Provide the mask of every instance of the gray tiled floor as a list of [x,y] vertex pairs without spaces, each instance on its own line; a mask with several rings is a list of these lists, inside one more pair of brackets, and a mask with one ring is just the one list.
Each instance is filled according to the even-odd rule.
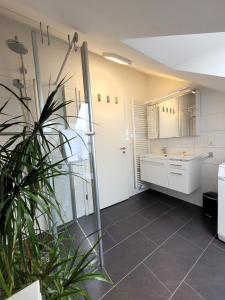
[[163,194],[149,190],[117,205],[103,210],[102,214],[105,230],[103,241],[105,264],[106,270],[115,284],[112,286],[97,282],[90,282],[88,289],[93,299],[114,300],[140,300],[144,299],[155,300],[216,300],[225,299],[225,244],[215,239],[216,229],[215,223],[202,217],[200,208]]

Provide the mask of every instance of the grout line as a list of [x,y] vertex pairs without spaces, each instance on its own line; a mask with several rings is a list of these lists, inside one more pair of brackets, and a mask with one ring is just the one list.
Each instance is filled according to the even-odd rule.
[[[180,204],[172,205],[168,204],[165,199],[163,201],[162,199],[158,201],[163,204],[169,208],[174,208],[178,206]],[[166,195],[170,197],[170,195],[166,194],[164,195]]]
[[136,213],[141,217],[147,221],[148,221],[149,224],[149,219],[146,217],[140,214],[140,212]]
[[108,231],[107,228],[105,231],[114,242],[117,243],[117,242],[113,237]]
[[205,300],[205,298],[199,293],[190,285],[186,282],[184,281],[185,286],[186,285],[194,291],[201,299]]
[[[178,221],[183,224],[185,223],[185,224],[191,219],[195,218],[198,214],[197,212],[195,213],[191,213],[190,218],[189,218],[185,221],[181,219],[178,218],[180,217],[175,216],[171,216],[169,215],[170,211],[169,210],[168,215]],[[174,207],[176,208],[180,207],[178,206]]]
[[[108,216],[106,212],[105,215],[103,216],[103,214],[102,214],[102,219],[104,217],[109,220],[109,221],[112,222],[112,223],[115,222]],[[107,208],[106,208],[107,209]],[[101,212],[101,211],[100,212]],[[103,212],[102,212],[103,213]]]
[[157,246],[159,246],[159,244],[158,244],[149,237],[141,230],[140,229],[140,234],[141,234],[150,241]]
[[116,221],[112,221],[112,224],[108,226],[107,225],[107,229],[114,226],[115,225],[122,221],[127,219],[132,216],[136,215],[138,212],[135,212],[131,214],[121,218],[122,219],[120,219]]
[[151,269],[143,262],[143,264],[150,272],[163,286],[167,289],[167,292],[168,290],[171,296],[172,292],[164,283],[163,283]]
[[194,242],[187,238],[183,236],[181,236],[183,235],[178,232],[177,235],[184,240],[187,241],[194,246],[201,250],[204,250],[204,246],[203,248],[198,245]]
[[[140,214],[140,212],[144,210],[145,209],[147,208],[145,207],[152,207],[159,203],[159,202],[163,204],[168,207],[169,211],[171,210],[169,209],[173,209],[177,207],[179,205],[173,206],[171,206],[167,204],[162,201],[157,199],[157,200],[152,203],[149,204],[142,208],[141,208],[134,212],[129,215],[126,216],[116,221],[113,221],[110,217],[109,218],[107,213],[105,213],[106,218],[107,218],[113,223],[105,228],[108,229],[108,228],[113,226],[119,223],[124,220],[128,219],[128,218],[137,214],[138,214],[145,218],[149,221],[150,220]],[[130,200],[128,199],[123,202]],[[106,209],[107,211],[107,208]]]
[[143,263],[144,263],[144,261],[150,257],[158,250],[169,240],[183,227],[189,223],[194,217],[194,215],[189,221],[184,224],[183,224],[181,228],[180,228],[172,234],[165,240],[148,255],[142,260],[134,267],[121,279],[111,288],[103,295],[98,299],[100,300],[102,299],[114,288],[123,280],[138,267]]
[[194,263],[184,277],[180,283],[174,291],[170,298],[169,299],[169,300],[172,299],[172,298],[175,294],[176,292],[179,288],[183,282],[185,282],[186,279],[191,272],[202,257],[205,253],[206,251],[212,243],[216,235],[214,235],[209,242],[206,247],[202,252]]
[[110,276],[105,267],[103,267],[104,270],[108,277],[111,281],[112,282],[113,282]]
[[[139,229],[134,232],[133,232],[120,241],[109,249],[105,251],[105,253],[103,254],[105,254],[110,251],[115,247],[123,242],[135,234],[139,232],[146,227],[157,220],[161,217],[165,215],[168,212],[166,212],[164,213],[158,217],[150,221],[143,226],[139,228]],[[171,208],[172,211],[175,208]]]
[[[123,217],[120,219],[116,221],[113,221],[111,218],[112,224],[108,226],[107,225],[107,229],[114,226],[115,225],[121,222],[122,221],[123,221],[135,215],[140,214],[138,213],[144,209],[146,208],[141,208],[136,211],[124,217]],[[151,204],[153,205],[146,205],[149,207],[153,206],[159,202],[157,201],[153,203]],[[105,216],[108,217],[108,215]]]

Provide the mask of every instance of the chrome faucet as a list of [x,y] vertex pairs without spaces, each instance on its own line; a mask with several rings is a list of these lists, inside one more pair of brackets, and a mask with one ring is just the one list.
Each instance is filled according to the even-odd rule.
[[165,147],[161,147],[163,148],[161,149],[163,154],[165,155],[163,156],[167,156],[167,147],[163,146]]

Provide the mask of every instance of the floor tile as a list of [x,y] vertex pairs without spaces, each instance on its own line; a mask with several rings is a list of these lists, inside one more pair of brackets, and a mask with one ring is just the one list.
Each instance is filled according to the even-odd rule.
[[85,236],[77,222],[72,222],[74,223],[71,223],[65,227],[65,231],[62,231],[59,235],[67,238],[64,242],[64,247],[69,251],[75,250],[78,246],[80,247],[80,251],[83,252],[89,251],[91,249],[91,245],[87,237],[85,237]]
[[87,240],[88,238],[93,246],[97,241],[98,239],[97,229],[96,220],[94,214],[92,214],[88,216],[84,216],[78,219],[78,222],[81,228],[87,237]]
[[123,280],[111,291],[102,299],[107,300],[144,300],[148,299],[155,300],[165,300],[169,299],[170,293],[152,274],[142,263],[141,265],[130,274]]
[[104,209],[103,211],[106,217],[108,217],[111,221],[116,222],[117,222],[127,217],[136,213],[138,209],[136,203],[133,203],[133,201],[129,201],[129,199],[127,200],[122,202],[107,208],[108,209]]
[[164,194],[163,198],[162,196],[160,200],[160,201],[166,204],[167,205],[172,206],[170,207],[175,207],[182,204],[184,201],[181,200],[173,197],[169,195]]
[[225,252],[212,244],[206,251],[187,278],[186,281],[192,287],[207,300],[225,300]]
[[161,202],[156,202],[158,203],[151,205],[153,206],[148,206],[146,207],[142,210],[139,213],[150,221],[152,221],[163,214],[171,209],[169,206]]
[[[94,214],[92,214],[88,216],[84,216],[78,219],[78,221],[81,227],[84,232],[88,237],[93,245],[97,242],[98,237],[97,233],[97,229],[96,220]],[[107,217],[103,214],[102,213],[101,217],[103,237],[102,237],[104,248],[105,251],[112,247],[115,243],[108,235],[109,234],[105,234],[105,228],[107,228],[114,223]]]
[[160,244],[172,234],[180,228],[183,224],[179,221],[178,220],[167,215],[164,215],[152,223],[151,223],[148,225],[143,229],[142,230],[149,238],[158,244]]
[[192,217],[196,215],[200,215],[201,213],[202,208],[199,207],[191,204],[186,203],[182,203],[175,208],[171,210],[168,214],[171,216],[176,218],[181,221],[185,223],[186,222],[192,218]]
[[107,230],[112,237],[118,242],[122,240],[128,236],[141,228],[148,223],[148,220],[140,215],[139,214],[135,214],[135,215],[129,217],[123,220],[108,228]]
[[[90,295],[92,300],[97,300],[102,296],[108,291],[112,288],[113,285],[111,284],[100,281],[87,281],[85,284],[85,286],[87,290]],[[79,300],[83,300],[85,299],[81,299]]]
[[217,246],[225,251],[225,242],[222,241],[217,238],[215,238],[215,241],[214,239],[213,244]]
[[201,252],[199,248],[193,245],[179,236],[175,234],[172,238],[167,241],[163,246],[147,259],[146,258],[145,263],[156,275],[171,291],[174,291],[190,268],[199,256]]
[[106,269],[114,283],[118,282],[122,277],[126,274],[142,260],[148,255],[156,248],[155,244],[138,232],[113,248],[107,252],[104,256],[105,265]]
[[175,294],[171,299],[172,300],[204,300],[204,298],[196,293],[192,288],[187,285],[188,284],[183,283],[179,288]]
[[106,232],[108,231],[104,231],[103,234],[102,238],[103,244],[103,250],[104,252],[112,248],[116,243],[114,239],[112,239],[112,237]]
[[129,200],[129,203],[133,203],[133,205],[135,205],[137,210],[140,210],[147,206],[153,205],[154,204],[159,201],[159,200],[150,193],[147,190],[146,192],[136,195],[132,196]]
[[[174,199],[176,199],[171,196],[154,190],[149,189],[151,190],[149,190],[144,193],[148,193],[149,197],[151,197],[151,198],[159,201],[163,201],[164,202],[165,200],[165,204],[166,204],[170,206],[174,206],[176,204],[173,204],[171,200]],[[178,200],[177,198],[176,200]]]
[[103,229],[105,229],[112,225],[113,223],[113,221],[103,212],[101,212],[101,225]]
[[209,220],[202,216],[198,216],[193,219],[178,232],[181,235],[189,240],[193,242],[197,245],[202,248],[205,248],[209,242],[216,233],[217,228],[216,223]]
[[80,225],[86,234],[88,235],[93,233],[96,232],[97,229],[96,218],[94,214],[92,214],[88,216],[84,216],[78,219],[78,221]]
[[[87,216],[84,216],[78,219],[78,221],[85,233],[88,235],[94,232],[96,232],[97,228],[96,217],[94,214],[91,214]],[[112,225],[113,223],[111,219],[106,215],[105,211],[101,211],[101,222],[102,228],[103,230]]]

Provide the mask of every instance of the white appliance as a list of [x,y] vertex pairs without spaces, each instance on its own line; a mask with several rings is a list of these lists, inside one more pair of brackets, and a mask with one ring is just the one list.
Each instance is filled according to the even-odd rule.
[[225,163],[219,165],[218,176],[218,238],[223,241],[225,242]]

